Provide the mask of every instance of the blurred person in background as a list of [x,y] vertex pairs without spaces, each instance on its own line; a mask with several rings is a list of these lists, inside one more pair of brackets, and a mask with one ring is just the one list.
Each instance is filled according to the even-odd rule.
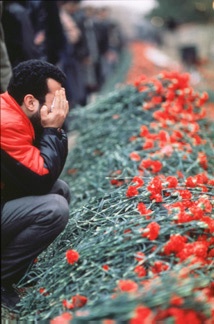
[[83,27],[83,31],[85,35],[86,42],[88,50],[88,57],[85,61],[85,70],[87,86],[88,93],[89,95],[98,92],[101,88],[103,84],[103,80],[101,70],[101,55],[99,47],[97,35],[97,31],[98,27],[96,19],[96,8],[92,6],[86,5],[82,9],[84,14]]
[[65,79],[64,73],[57,67],[47,62],[39,60],[28,60],[17,65],[13,70],[13,74],[8,86],[8,91],[1,95],[1,232],[1,305],[12,311],[18,310],[16,306],[20,299],[16,287],[20,280],[24,277],[36,258],[41,252],[45,250],[64,229],[67,223],[69,214],[70,191],[67,184],[59,178],[65,163],[68,151],[67,134],[61,129],[68,112],[68,103],[63,86]]
[[[60,20],[63,28],[67,43],[63,58],[61,62],[61,67],[67,77],[67,81],[66,84],[68,92],[67,93],[68,99],[71,104],[71,108],[78,106],[85,106],[87,102],[87,93],[85,83],[85,77],[84,72],[82,66],[82,61],[85,54],[84,43],[81,42],[82,34],[80,29],[70,13],[70,8],[77,8],[73,1],[58,1],[59,11]],[[80,42],[81,46],[79,47]],[[77,50],[80,49],[80,51]]]
[[5,43],[7,48],[8,54],[12,67],[16,66],[18,64],[23,61],[31,59],[40,59],[40,54],[37,47],[34,42],[35,33],[31,21],[27,8],[27,1],[3,1],[2,24],[5,36]]
[[101,57],[101,66],[103,82],[110,76],[115,69],[119,62],[121,53],[124,45],[123,35],[118,24],[110,18],[110,9],[107,7],[97,8],[96,18],[96,28],[98,44]]
[[66,48],[66,40],[63,29],[60,19],[59,14],[59,9],[56,0],[49,1],[41,0],[33,1],[35,0],[27,0],[27,7],[30,17],[35,33],[34,43],[40,48],[41,57],[48,62],[56,65],[60,64],[64,52]]
[[1,0],[0,3],[0,93],[2,93],[6,91],[9,81],[12,75],[12,72],[11,63],[10,63],[8,54],[7,49],[4,38],[4,33],[1,21],[3,6],[3,4]]

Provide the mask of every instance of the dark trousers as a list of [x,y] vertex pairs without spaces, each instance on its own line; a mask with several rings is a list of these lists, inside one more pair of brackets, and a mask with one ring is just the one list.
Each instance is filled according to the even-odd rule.
[[1,226],[1,277],[2,285],[9,288],[13,283],[17,284],[24,275],[37,256],[51,244],[54,240],[64,229],[68,221],[69,213],[70,192],[69,188],[65,182],[61,180],[57,180],[51,191],[48,194],[39,196],[29,196],[9,201],[5,204],[2,211]]

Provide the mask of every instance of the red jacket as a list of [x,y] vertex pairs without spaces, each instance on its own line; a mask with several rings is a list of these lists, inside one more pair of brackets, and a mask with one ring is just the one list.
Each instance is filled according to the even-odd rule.
[[64,166],[68,151],[67,148],[67,136],[63,130],[60,132],[55,128],[44,128],[40,138],[35,143],[35,134],[34,129],[30,121],[16,101],[6,92],[0,96],[1,118],[1,194],[2,202],[29,195],[40,195],[48,193],[52,186],[59,176]]

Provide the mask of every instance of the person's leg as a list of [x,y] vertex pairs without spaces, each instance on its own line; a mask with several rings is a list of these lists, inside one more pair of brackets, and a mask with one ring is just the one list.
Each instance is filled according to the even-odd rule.
[[67,183],[62,180],[58,179],[53,186],[49,193],[53,193],[58,194],[62,196],[63,196],[67,201],[69,205],[71,198],[70,194],[70,190],[67,184]]
[[[2,254],[1,258],[2,272],[2,286],[9,286],[19,281],[26,272],[29,266],[33,261],[63,230],[67,224],[69,213],[69,208],[68,203],[69,199],[69,190],[61,184],[64,183],[60,181],[55,184],[51,191],[56,193],[51,193],[47,195],[39,196],[30,196],[10,201],[6,203],[2,211],[2,236]],[[65,199],[61,194],[67,192],[67,196]]]

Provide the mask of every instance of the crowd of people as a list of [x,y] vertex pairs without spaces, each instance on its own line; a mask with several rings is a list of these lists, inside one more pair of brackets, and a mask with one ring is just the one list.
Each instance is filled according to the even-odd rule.
[[70,109],[77,106],[85,106],[93,93],[99,91],[106,80],[118,64],[119,58],[124,45],[123,35],[118,24],[110,18],[110,10],[106,7],[95,7],[87,5],[80,0],[54,0],[50,1],[40,0],[28,0],[24,1],[3,1],[2,24],[8,56],[12,67],[23,61],[30,59],[40,59],[56,65],[61,68],[67,77],[65,87]]

